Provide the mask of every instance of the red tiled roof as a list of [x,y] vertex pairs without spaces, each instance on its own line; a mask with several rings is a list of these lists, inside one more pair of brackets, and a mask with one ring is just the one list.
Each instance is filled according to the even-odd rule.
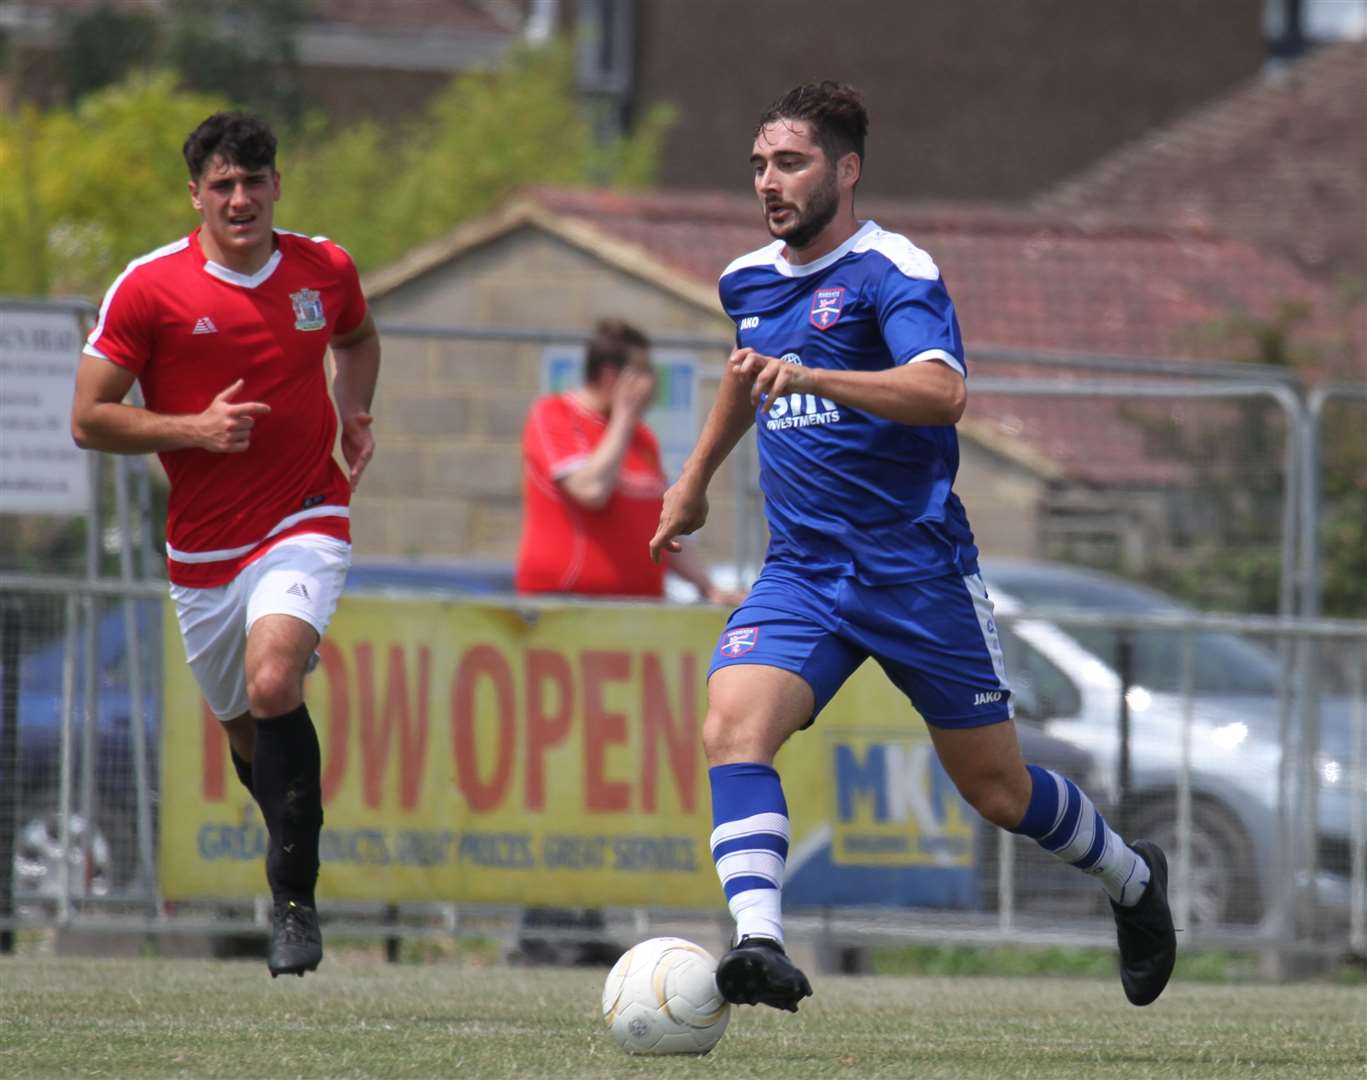
[[[1313,315],[1293,336],[1300,350],[1315,349],[1330,374],[1361,369],[1365,334],[1345,329],[1334,313],[1332,291],[1282,260],[1205,230],[1074,222],[999,207],[869,203],[859,213],[908,236],[936,259],[953,294],[974,372],[1014,378],[1056,375],[1061,370],[1007,362],[981,363],[973,355],[996,348],[1064,354],[1219,360],[1251,359],[1214,328],[1237,314],[1272,320],[1283,304],[1303,304]],[[1185,469],[1155,449],[1154,422],[1184,418],[1187,426],[1229,417],[1228,406],[1194,402],[1084,398],[1063,399],[1067,423],[1060,423],[1060,399],[981,393],[974,396],[968,418],[1006,440],[1048,458],[1074,480],[1159,485],[1175,482]],[[541,188],[525,193],[551,214],[588,225],[613,240],[631,245],[695,283],[711,286],[731,259],[770,241],[752,198],[720,193],[668,192],[639,193]],[[1280,469],[1281,460],[1268,460],[1267,468]]]
[[1329,279],[1367,274],[1367,40],[1322,47],[1280,74],[1259,77],[1237,91],[1120,149],[1035,201],[1036,209],[1073,216],[1094,212],[1143,219],[1212,226],[1293,260],[1306,272]]
[[[1174,358],[1240,359],[1230,342],[1212,331],[1235,314],[1270,319],[1289,301],[1304,304],[1316,315],[1306,330],[1306,340],[1332,341],[1336,332],[1331,292],[1284,261],[1199,229],[1161,229],[1098,223],[1079,225],[1054,217],[987,206],[869,203],[858,210],[928,251],[940,267],[954,297],[966,341],[970,346]],[[637,248],[695,281],[711,286],[732,258],[770,242],[753,198],[719,193],[669,192],[638,193],[541,188],[527,194],[553,213],[581,221]]]

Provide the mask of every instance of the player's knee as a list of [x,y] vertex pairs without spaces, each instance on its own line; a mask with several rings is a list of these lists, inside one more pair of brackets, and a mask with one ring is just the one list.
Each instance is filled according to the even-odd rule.
[[704,721],[702,734],[704,751],[710,766],[757,760],[754,735],[743,718],[714,708],[709,710]]
[[717,712],[709,710],[705,718],[702,731],[703,748],[709,765],[725,763],[721,758],[729,745],[729,741],[724,720]]
[[1019,824],[1028,806],[1029,796],[1028,790],[1023,793],[1004,776],[994,773],[974,780],[961,786],[961,793],[978,814],[992,824],[1009,830]]
[[248,696],[251,713],[257,717],[265,718],[283,715],[295,709],[302,701],[302,676],[291,664],[273,659],[259,663],[248,678]]

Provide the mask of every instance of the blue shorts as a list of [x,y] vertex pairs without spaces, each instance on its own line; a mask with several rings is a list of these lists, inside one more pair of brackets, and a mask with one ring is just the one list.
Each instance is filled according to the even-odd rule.
[[1009,719],[1013,710],[990,600],[979,575],[951,576],[891,585],[867,585],[847,576],[806,574],[788,565],[768,564],[741,606],[730,616],[713,655],[708,677],[720,668],[744,664],[765,665],[795,672],[811,686],[815,697],[813,720],[851,674],[871,655],[929,724],[949,728],[981,726]]

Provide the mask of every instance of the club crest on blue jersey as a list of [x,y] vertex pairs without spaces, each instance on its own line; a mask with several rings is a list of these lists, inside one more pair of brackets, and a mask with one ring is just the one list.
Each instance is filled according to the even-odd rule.
[[759,627],[755,626],[728,629],[724,632],[722,641],[719,647],[719,652],[724,656],[731,658],[739,657],[751,651],[757,643]]
[[836,324],[842,315],[845,287],[819,288],[812,295],[809,313],[809,322],[819,330],[825,331]]
[[303,331],[314,331],[326,327],[326,319],[320,293],[310,289],[302,289],[289,295],[295,315],[295,329]]

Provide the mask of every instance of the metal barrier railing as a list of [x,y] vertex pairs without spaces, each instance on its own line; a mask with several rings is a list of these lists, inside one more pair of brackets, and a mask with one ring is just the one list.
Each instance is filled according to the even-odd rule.
[[[1085,687],[1083,715],[1042,718],[1043,728],[1102,757],[1120,747],[1135,760],[1134,781],[1124,781],[1118,764],[1103,760],[1095,777],[1098,800],[1114,806],[1132,795],[1117,785],[1153,781],[1154,768],[1138,763],[1154,747],[1137,733],[1127,748],[1116,727],[1121,701],[1129,701],[1143,719],[1167,708],[1159,734],[1167,740],[1161,807],[1150,819],[1170,823],[1173,846],[1172,900],[1179,924],[1188,928],[1187,944],[1341,952],[1362,946],[1367,885],[1367,709],[1361,677],[1367,662],[1367,623],[1337,620],[1174,613],[1126,615],[1039,606],[998,611],[998,624],[1056,665],[1078,660],[1078,636],[1093,632],[1148,636],[1152,643],[1176,635],[1175,667],[1164,669],[1168,687],[1146,686],[1122,672],[1075,671],[1069,674]],[[0,928],[55,926],[181,934],[256,927],[249,896],[212,905],[180,904],[171,912],[156,897],[155,811],[151,798],[135,799],[121,842],[136,852],[134,888],[94,897],[75,877],[74,871],[89,862],[92,829],[75,838],[71,826],[94,801],[77,799],[78,784],[94,774],[96,762],[74,752],[97,745],[90,734],[96,722],[89,698],[77,708],[78,664],[95,660],[78,646],[84,613],[99,599],[127,606],[165,595],[163,583],[65,580],[49,577],[0,575],[0,597],[45,597],[60,608],[62,625],[46,627],[46,635],[63,641],[57,888],[0,924]],[[1075,912],[1032,905],[1020,892],[1022,859],[1036,859],[1032,846],[1003,832],[996,841],[996,883],[984,892],[990,910],[964,911],[834,909],[817,915],[794,911],[791,933],[856,944],[876,940],[1019,941],[1025,927],[1031,940],[1095,945],[1107,940],[1107,927],[1094,919],[1095,907]],[[1334,745],[1347,747],[1347,759],[1327,762],[1319,746],[1306,744],[1300,724],[1270,733],[1256,724],[1277,713],[1275,704],[1262,701],[1239,730],[1239,720],[1212,726],[1209,713],[1222,702],[1202,688],[1212,643],[1219,640],[1304,643],[1292,656],[1338,660],[1348,712],[1334,717],[1348,725]],[[1263,894],[1263,913],[1253,921],[1202,921],[1201,906],[1202,815],[1212,813],[1210,746],[1241,738],[1258,752],[1290,789],[1270,792],[1276,802],[1254,810],[1231,803],[1248,828],[1272,827],[1290,816],[1289,828],[1251,837],[1259,855],[1272,861],[1240,869],[1237,887]],[[1286,837],[1326,837],[1314,793],[1317,775],[1341,792],[1346,816],[1331,839],[1347,849],[1348,865],[1336,869],[1331,894],[1316,879],[1325,875],[1315,844],[1285,851]],[[392,905],[339,904],[335,915],[349,932],[385,937],[439,933],[463,925],[453,909],[438,907],[438,924],[394,922]],[[144,741],[132,739],[130,757],[119,761],[123,786],[151,794],[149,727],[143,717]],[[460,911],[497,921],[508,913],[497,906],[465,905]],[[1298,707],[1297,717],[1329,710],[1328,696]],[[684,916],[663,910],[633,916],[640,923]],[[126,692],[145,696],[148,689],[125,677]],[[1318,920],[1331,907],[1334,925],[1326,932]],[[235,910],[239,918],[212,918],[210,912]],[[1279,677],[1295,682],[1298,673],[1284,670]]]

